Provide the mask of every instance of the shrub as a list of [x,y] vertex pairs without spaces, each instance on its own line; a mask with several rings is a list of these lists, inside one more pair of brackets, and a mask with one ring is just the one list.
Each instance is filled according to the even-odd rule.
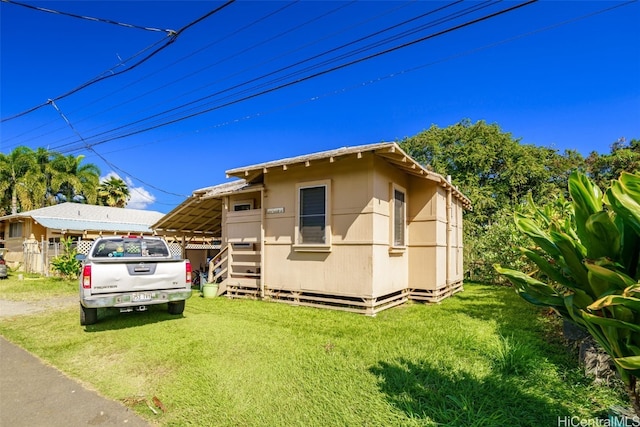
[[81,264],[76,258],[77,253],[76,249],[72,246],[73,242],[70,238],[62,238],[61,241],[63,248],[63,253],[60,255],[52,258],[51,263],[53,269],[62,276],[68,279],[72,279],[78,276]]
[[528,214],[515,213],[515,222],[518,229],[535,243],[534,247],[520,250],[540,268],[536,278],[517,270],[495,266],[496,270],[513,283],[519,295],[532,304],[551,307],[562,316],[588,331],[598,343],[612,358],[617,370],[626,386],[636,414],[640,415],[640,399],[637,381],[640,371],[640,176],[623,172],[619,179],[612,182],[605,194],[583,174],[574,171],[569,178],[569,190],[572,200],[572,214],[563,218],[550,216],[548,211],[535,208]]

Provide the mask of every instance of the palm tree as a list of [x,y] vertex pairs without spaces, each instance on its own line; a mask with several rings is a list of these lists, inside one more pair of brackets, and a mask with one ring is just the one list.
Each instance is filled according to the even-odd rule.
[[124,208],[131,197],[127,184],[121,179],[114,176],[111,176],[100,184],[97,191],[97,201],[99,205]]
[[51,180],[51,189],[53,193],[59,201],[74,201],[95,204],[97,200],[97,190],[99,182],[99,170],[96,165],[89,163],[81,166],[84,157],[82,154],[75,157],[71,155],[67,156],[58,153],[54,153],[50,164],[52,173]]
[[34,151],[27,147],[23,146],[19,146],[7,155],[0,153],[0,193],[5,194],[2,209],[6,213],[9,207],[11,214],[15,214],[20,210],[30,210],[38,206],[41,199],[40,195],[46,193],[46,183],[44,177],[38,170]]

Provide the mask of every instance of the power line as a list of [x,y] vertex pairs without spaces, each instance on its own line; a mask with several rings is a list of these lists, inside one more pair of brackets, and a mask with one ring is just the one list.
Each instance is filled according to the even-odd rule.
[[[92,139],[145,122],[149,121],[167,114],[215,97],[241,87],[303,64],[354,44],[412,22],[418,18],[422,18],[461,2],[457,1],[445,6],[436,8],[420,15],[356,40],[328,50],[322,53],[315,55],[241,83],[220,90],[214,93],[199,98],[186,103],[111,129],[92,135]],[[307,71],[312,71],[320,67],[371,49],[399,38],[399,35],[387,39],[383,42],[378,42],[332,59],[291,73],[254,86],[224,97],[220,101],[254,91],[299,75]],[[482,3],[464,9],[423,25],[417,29],[408,30],[403,34],[412,34],[420,30],[455,19],[470,13],[480,10],[498,2],[488,0]],[[194,111],[207,105],[211,105],[213,101],[198,106],[182,112]],[[75,144],[76,140],[57,147],[59,148]],[[192,91],[193,92],[221,81],[219,80]],[[255,66],[258,67],[270,61],[266,61]],[[248,69],[233,74],[237,76]],[[248,67],[251,69],[256,67]]]
[[108,19],[91,17],[87,16],[40,7],[19,2],[12,0],[0,0],[3,2],[27,8],[38,11],[54,14],[62,15],[75,18],[104,23],[125,27],[130,28],[154,32],[159,32],[172,33],[176,31],[169,29],[161,29],[153,27],[142,26],[115,21]]
[[[524,2],[454,26],[384,50],[304,76],[258,92],[211,107],[156,124],[139,129],[129,131],[123,134],[105,138],[91,143],[91,147],[142,133],[176,123],[217,110],[295,85],[332,72],[366,61],[433,38],[438,37],[443,35],[498,16],[531,4],[539,0],[529,0]],[[112,131],[141,122],[147,118],[113,129]],[[91,136],[91,139],[109,132],[103,132],[103,133]]]
[[39,109],[49,104],[50,100],[57,101],[67,97],[77,92],[103,80],[117,76],[136,68],[175,42],[179,35],[181,35],[184,31],[225,8],[237,0],[227,0],[226,3],[200,17],[181,28],[177,31],[173,31],[167,35],[168,39],[164,44],[137,62],[125,69],[115,73],[111,70],[126,64],[122,62],[109,70],[110,74],[104,74],[95,78],[67,92],[22,112],[6,118],[3,118],[0,122],[5,122],[23,116]]
[[147,183],[127,172],[118,167],[114,164],[109,161],[103,156],[96,151],[91,145],[87,143],[83,137],[77,130],[60,109],[56,104],[54,100],[49,100],[48,104],[52,106],[59,114],[65,122],[71,129],[85,144],[86,148],[92,152],[113,169],[117,170],[126,175],[156,190],[166,194],[181,197],[189,197],[185,195],[169,192],[160,188]]

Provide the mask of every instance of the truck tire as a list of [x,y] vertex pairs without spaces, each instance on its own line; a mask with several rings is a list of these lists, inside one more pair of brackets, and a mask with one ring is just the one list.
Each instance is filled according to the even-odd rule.
[[80,324],[84,326],[85,325],[89,325],[97,323],[97,308],[88,308],[80,305]]
[[168,304],[168,313],[174,315],[179,315],[183,313],[185,306],[185,300],[180,300],[182,301],[170,302]]

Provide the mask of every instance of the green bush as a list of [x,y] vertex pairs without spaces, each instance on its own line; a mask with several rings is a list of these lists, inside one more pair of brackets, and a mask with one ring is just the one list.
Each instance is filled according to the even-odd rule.
[[518,229],[535,243],[534,247],[521,249],[525,256],[535,263],[539,269],[536,276],[496,265],[495,269],[513,283],[519,295],[532,304],[551,307],[562,316],[588,331],[606,352],[611,356],[619,374],[626,386],[636,413],[640,416],[640,399],[637,381],[640,370],[640,175],[623,173],[618,180],[612,182],[605,194],[583,174],[575,172],[569,177],[569,193],[572,199],[571,210],[567,216],[552,216],[550,211],[534,207],[530,213],[515,213],[515,222]]
[[51,265],[54,271],[65,278],[72,279],[78,276],[81,264],[76,258],[77,253],[76,249],[72,246],[73,242],[70,238],[62,238],[61,241],[63,248],[63,253],[56,257],[52,258]]

